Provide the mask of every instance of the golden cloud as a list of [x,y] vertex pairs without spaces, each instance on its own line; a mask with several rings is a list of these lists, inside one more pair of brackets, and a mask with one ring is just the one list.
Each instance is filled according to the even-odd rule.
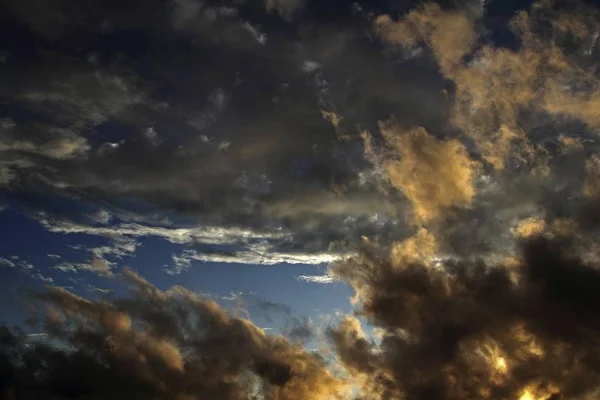
[[427,133],[422,127],[404,131],[391,123],[382,123],[380,127],[382,134],[393,151],[391,158],[384,161],[384,166],[392,186],[401,191],[412,204],[415,220],[418,224],[435,218],[443,211],[448,211],[454,208],[462,208],[469,207],[475,195],[476,190],[473,182],[477,172],[478,164],[470,158],[464,145],[457,140],[449,139],[440,140]]

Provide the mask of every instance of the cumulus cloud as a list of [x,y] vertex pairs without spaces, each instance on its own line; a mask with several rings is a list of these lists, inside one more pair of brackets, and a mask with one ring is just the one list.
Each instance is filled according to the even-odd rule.
[[375,24],[379,33],[385,41],[396,43],[411,47],[423,42],[430,46],[439,62],[440,67],[443,73],[450,74],[460,65],[463,57],[470,52],[475,43],[477,36],[472,19],[463,11],[444,11],[438,4],[428,3],[417,9],[410,11],[401,21],[395,22],[387,15],[377,17]]
[[[4,394],[16,396],[67,396],[62,390],[77,390],[78,394],[110,395],[143,396],[174,398],[181,394],[227,398],[246,398],[252,393],[283,398],[351,398],[351,385],[358,385],[362,398],[519,398],[528,397],[586,399],[598,392],[597,380],[598,324],[595,317],[600,281],[597,265],[582,262],[567,239],[537,234],[520,243],[521,253],[516,263],[486,264],[461,260],[445,260],[442,267],[432,268],[414,256],[412,246],[401,247],[408,257],[394,257],[378,245],[367,242],[359,255],[332,267],[332,275],[351,284],[358,294],[358,314],[376,328],[375,337],[367,334],[358,319],[349,316],[327,330],[336,359],[347,372],[346,378],[333,376],[324,361],[298,345],[314,336],[311,319],[291,318],[282,330],[293,342],[266,333],[246,320],[232,317],[206,297],[200,297],[178,286],[163,292],[127,269],[123,274],[133,289],[133,296],[112,301],[90,301],[56,287],[33,296],[50,310],[43,318],[44,334],[68,342],[72,349],[67,352],[43,343],[25,346],[24,339],[4,328],[3,355],[11,378],[3,383]],[[15,355],[41,360],[31,365],[13,362]],[[79,374],[96,378],[72,387],[72,381]]]
[[[232,317],[212,301],[201,298],[179,286],[162,292],[131,271],[124,272],[134,291],[133,297],[111,302],[86,300],[63,289],[50,287],[34,296],[50,308],[42,322],[49,337],[69,344],[69,350],[62,350],[45,343],[27,343],[24,336],[2,326],[0,354],[4,371],[1,382],[2,395],[14,398],[65,398],[69,397],[160,398],[168,399],[195,398],[247,399],[253,396],[287,399],[340,398],[346,393],[345,385],[327,371],[323,361],[280,336],[270,336],[247,320]],[[25,359],[38,361],[31,363],[20,363]]]
[[[509,156],[526,158],[533,150],[523,126],[523,113],[531,113],[536,117],[548,113],[556,116],[567,115],[579,118],[596,130],[599,125],[595,106],[598,96],[598,79],[577,55],[571,56],[574,46],[569,47],[568,36],[576,39],[576,46],[585,47],[595,28],[594,17],[598,11],[578,4],[566,13],[558,12],[554,1],[539,3],[529,11],[521,11],[510,21],[510,27],[521,41],[521,46],[516,50],[485,44],[475,47],[476,39],[480,33],[476,18],[465,10],[445,11],[436,5],[429,4],[416,9],[397,22],[386,15],[380,16],[375,24],[384,42],[410,47],[425,44],[430,48],[436,59],[442,74],[456,84],[451,122],[475,140],[485,160],[498,169],[503,169]],[[544,20],[550,21],[551,35],[544,31]]]
[[374,326],[380,328],[381,344],[367,339],[355,321],[348,320],[329,332],[340,361],[351,371],[363,378],[366,398],[462,399],[467,398],[521,398],[527,393],[534,398],[574,398],[581,399],[593,397],[599,388],[593,377],[596,373],[594,359],[600,347],[596,338],[598,329],[593,310],[598,300],[596,294],[600,282],[597,266],[585,264],[570,252],[567,243],[537,236],[522,243],[521,260],[515,265],[488,265],[461,260],[446,262],[442,269],[432,269],[419,261],[408,261],[399,265],[377,248],[366,249],[361,256],[348,263],[340,263],[333,270],[336,276],[351,283],[360,298],[359,312]]
[[[388,159],[383,161],[383,166],[392,186],[401,191],[411,202],[416,222],[427,222],[440,214],[453,208],[469,207],[475,195],[474,181],[477,170],[477,163],[471,159],[464,145],[457,140],[439,140],[429,134],[422,128],[413,129],[406,132],[390,122],[381,124],[381,133],[392,149],[392,153]],[[366,152],[376,152],[367,145]]]

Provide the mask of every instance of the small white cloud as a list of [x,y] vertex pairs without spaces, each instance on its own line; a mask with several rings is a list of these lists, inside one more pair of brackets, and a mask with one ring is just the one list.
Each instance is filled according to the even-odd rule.
[[221,296],[220,298],[224,300],[231,301],[235,301],[241,298],[244,294],[245,293],[241,292],[236,293],[232,291],[228,296]]
[[87,289],[88,292],[104,294],[105,295],[112,294],[113,292],[113,291],[109,289],[105,289],[93,286],[88,284]]
[[0,264],[7,266],[11,268],[18,268],[25,271],[29,271],[33,270],[34,266],[30,263],[25,260],[21,260],[19,256],[11,256],[10,259],[6,258],[0,258]]
[[16,268],[16,264],[12,261],[8,259],[4,258],[0,258],[0,264],[3,265],[7,266],[11,268]]
[[144,135],[153,146],[157,146],[161,144],[162,140],[159,136],[154,127],[149,127],[144,131]]
[[31,333],[33,334],[28,334],[27,337],[30,338],[46,337],[49,335],[46,333]]
[[110,213],[105,210],[101,210],[89,216],[89,218],[93,221],[100,224],[105,224],[109,223],[112,217]]
[[226,107],[228,98],[227,97],[226,93],[222,90],[220,89],[216,89],[218,90],[213,91],[209,97],[208,99],[211,105],[217,109],[219,111],[221,111]]
[[54,281],[54,279],[50,277],[47,277],[38,272],[33,274],[32,273],[31,277],[38,280],[48,283],[53,283]]
[[126,140],[122,140],[118,142],[106,142],[101,145],[98,149],[99,154],[104,154],[104,153],[117,150],[125,141]]
[[0,258],[0,265],[4,265],[8,267],[17,269],[21,272],[33,279],[40,280],[44,282],[50,283],[54,282],[53,278],[44,276],[39,270],[34,268],[33,264],[32,264],[27,261],[20,258],[19,256],[14,255],[9,258]]
[[589,56],[593,53],[596,46],[599,38],[600,36],[600,31],[596,31],[592,37],[592,40],[590,46],[584,52],[585,56]]
[[110,277],[114,276],[111,269],[111,264],[105,260],[100,258],[93,258],[90,262],[84,263],[78,263],[62,262],[59,264],[54,266],[54,269],[58,270],[62,272],[77,273],[80,271],[88,271],[96,274],[102,277]]
[[110,264],[106,260],[99,258],[94,258],[90,263],[81,265],[81,269],[87,270],[101,276],[105,277],[109,277],[113,276]]
[[302,67],[303,71],[310,73],[313,72],[321,67],[320,64],[314,61],[305,61]]
[[220,151],[224,151],[228,150],[231,145],[231,143],[227,141],[224,141],[220,143],[218,148],[219,148]]
[[74,264],[66,262],[63,262],[59,264],[55,266],[54,265],[54,269],[58,270],[62,272],[66,272],[77,273],[78,268]]
[[248,22],[245,22],[243,26],[249,32],[250,32],[257,41],[258,42],[263,45],[267,42],[267,38],[266,34],[262,33],[255,27]]
[[310,283],[328,284],[336,282],[336,279],[328,275],[302,275],[297,277],[298,280]]

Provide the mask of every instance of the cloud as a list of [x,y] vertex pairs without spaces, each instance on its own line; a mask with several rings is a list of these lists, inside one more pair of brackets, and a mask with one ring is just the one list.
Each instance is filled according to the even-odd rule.
[[[364,232],[390,234],[383,215],[389,206],[371,191],[370,167],[354,154],[360,144],[350,131],[356,125],[399,109],[422,120],[441,122],[436,108],[425,117],[416,104],[431,104],[430,94],[423,95],[421,84],[432,83],[423,73],[396,81],[388,59],[369,46],[363,34],[354,27],[316,29],[299,41],[281,33],[296,23],[282,24],[261,5],[248,2],[215,5],[191,0],[143,4],[143,18],[134,22],[113,5],[96,2],[88,8],[53,0],[43,4],[29,0],[6,3],[15,22],[15,36],[26,29],[35,39],[36,63],[28,63],[11,55],[0,85],[0,97],[17,108],[7,110],[6,117],[15,125],[1,136],[0,183],[18,203],[44,196],[87,204],[115,214],[109,223],[118,222],[117,207],[128,213],[140,212],[139,205],[173,218],[198,221],[198,225],[261,232],[282,228],[297,240],[320,241],[319,253],[325,252],[331,241],[357,240]],[[291,16],[303,6],[302,2],[270,2],[271,11]],[[322,109],[345,114],[338,133],[324,117]],[[47,202],[37,202],[30,211],[51,211]],[[139,40],[134,31],[147,38],[147,45],[128,45]],[[320,67],[302,70],[307,60]],[[330,108],[342,98],[355,99]],[[342,133],[351,139],[343,143],[338,140]],[[138,0],[126,0],[132,6],[141,6]],[[133,50],[149,46],[147,54]],[[396,96],[401,87],[407,96]],[[307,15],[316,12],[307,6]],[[353,79],[360,72],[362,80]],[[79,222],[80,215],[70,215]]]
[[109,295],[113,293],[113,290],[104,288],[100,288],[92,285],[87,284],[87,290],[88,292],[97,293],[104,295]]
[[[575,254],[568,240],[533,235],[521,244],[522,253],[517,263],[489,265],[463,260],[448,260],[435,270],[411,257],[396,257],[396,262],[385,249],[368,242],[358,256],[333,266],[332,275],[351,284],[359,295],[358,313],[376,327],[378,340],[366,334],[358,319],[349,316],[327,330],[337,359],[348,372],[345,382],[331,374],[321,359],[279,336],[269,336],[246,320],[232,317],[211,301],[178,287],[161,291],[130,270],[123,273],[133,288],[133,297],[95,303],[55,287],[34,296],[51,310],[44,319],[45,332],[52,338],[68,341],[79,358],[72,359],[62,350],[44,346],[22,346],[16,336],[4,329],[3,351],[37,357],[44,362],[26,366],[8,363],[24,379],[13,379],[5,387],[16,395],[43,395],[51,387],[70,387],[71,378],[79,373],[109,380],[77,386],[78,392],[109,396],[114,389],[129,396],[176,396],[183,392],[200,396],[205,394],[228,398],[245,398],[258,387],[261,394],[278,393],[287,399],[321,396],[351,398],[347,386],[357,382],[365,398],[435,398],[460,399],[467,397],[520,398],[529,392],[533,396],[563,396],[576,399],[593,396],[597,388],[595,358],[599,326],[595,317],[600,281],[597,266],[583,263]],[[291,340],[306,341],[313,337],[312,321],[292,318],[282,330]],[[65,373],[47,375],[37,368],[59,368]],[[57,366],[50,360],[64,360]],[[405,246],[407,255],[414,249]]]
[[131,107],[144,102],[144,94],[136,88],[123,77],[115,73],[99,70],[93,71],[83,67],[80,73],[69,73],[65,76],[60,76],[49,82],[48,86],[44,88],[30,88],[26,87],[21,97],[33,107],[48,112],[55,112],[58,119],[79,126],[87,124],[97,125],[124,112]]
[[477,36],[474,27],[474,23],[464,11],[444,11],[438,4],[428,3],[408,13],[401,21],[395,22],[387,15],[380,15],[375,22],[376,28],[383,39],[391,43],[398,43],[411,48],[422,41],[431,47],[443,73],[450,74],[460,65],[463,57],[469,53],[475,44]]
[[38,272],[33,274],[30,276],[34,279],[39,280],[46,283],[51,284],[54,282],[54,278],[50,277],[51,276],[46,276]]
[[96,222],[100,224],[108,224],[112,218],[112,216],[110,212],[106,210],[99,210],[99,211],[89,216],[89,219],[94,222]]
[[[23,172],[28,171],[29,174],[33,174],[40,159],[59,160],[65,160],[84,156],[90,147],[86,139],[70,129],[37,124],[17,124],[9,118],[0,119],[0,153],[3,159],[0,169],[0,185],[7,187],[16,187]],[[39,135],[39,131],[43,131],[44,135]]]
[[[430,48],[443,75],[452,80],[456,86],[453,100],[452,123],[475,140],[485,160],[499,170],[504,169],[508,156],[527,158],[527,154],[533,150],[523,129],[523,112],[539,119],[544,112],[555,116],[568,115],[582,120],[596,130],[599,122],[595,105],[598,100],[598,79],[578,56],[571,56],[574,46],[586,46],[595,26],[594,16],[598,12],[578,3],[567,13],[558,13],[553,1],[539,3],[528,11],[520,11],[510,22],[511,29],[521,42],[521,46],[515,50],[485,43],[475,47],[477,37],[481,34],[477,19],[481,15],[471,15],[465,10],[446,11],[435,5],[429,4],[413,10],[396,23],[387,15],[378,16],[375,24],[383,41],[409,48],[424,44]],[[551,37],[544,31],[544,20],[550,21]],[[577,39],[577,44],[569,46],[568,35]]]
[[[2,326],[0,354],[5,370],[2,381],[3,394],[15,397],[42,397],[93,396],[136,399],[152,397],[169,399],[194,398],[246,399],[253,394],[269,397],[276,396],[283,399],[342,398],[346,389],[344,384],[327,371],[323,361],[282,337],[268,335],[247,320],[232,317],[212,301],[203,299],[178,286],[162,292],[131,271],[124,273],[134,290],[134,296],[110,303],[89,301],[63,289],[50,287],[47,291],[35,295],[40,302],[52,307],[44,319],[44,326],[49,338],[66,341],[72,350],[62,350],[45,343],[26,344],[23,336]],[[14,356],[40,360],[32,364],[16,363]]]
[[266,0],[266,7],[268,11],[274,10],[283,18],[288,20],[292,18],[295,12],[304,6],[305,0]]
[[0,257],[0,266],[5,266],[9,268],[15,269],[32,279],[37,280],[48,283],[53,283],[55,279],[42,273],[40,269],[35,267],[32,263],[18,256],[12,256],[8,258]]
[[260,32],[257,28],[250,24],[250,23],[246,22],[243,26],[248,30],[256,40],[256,41],[264,45],[267,41],[267,36],[263,33]]
[[333,270],[334,275],[350,283],[355,289],[360,299],[359,313],[381,331],[381,344],[368,340],[355,320],[347,320],[329,332],[340,362],[352,373],[364,380],[364,395],[368,398],[443,398],[447,399],[482,398],[521,398],[528,392],[534,398],[589,398],[599,390],[594,377],[597,368],[592,361],[600,348],[596,337],[599,329],[593,309],[600,298],[596,295],[600,281],[597,266],[583,263],[572,251],[567,243],[538,236],[523,242],[520,261],[515,265],[486,265],[459,260],[445,262],[441,269],[432,269],[419,262],[408,262],[398,265],[375,247],[365,250],[362,255],[347,263],[340,263]]
[[162,140],[156,131],[154,127],[148,127],[144,132],[144,134],[153,146],[157,146],[161,144]]
[[586,179],[582,189],[585,196],[593,197],[597,198],[600,194],[600,190],[598,186],[599,182],[600,174],[600,159],[597,155],[593,154],[586,162],[585,166],[586,172]]
[[[79,136],[71,130],[40,126],[27,126],[22,129],[10,119],[4,119],[0,124],[0,128],[2,139],[0,139],[0,153],[29,153],[56,159],[65,159],[72,158],[85,153],[90,148],[86,139]],[[23,140],[22,137],[31,136],[31,133],[26,131],[40,129],[47,131],[46,137],[36,139],[37,143],[31,141]]]
[[[232,6],[187,0],[129,8],[149,10],[134,21],[105,5],[86,11],[73,3],[48,16],[25,1],[32,13],[13,12],[37,40],[39,63],[31,66],[11,49],[0,84],[2,99],[11,105],[0,136],[2,191],[52,234],[102,236],[107,245],[83,248],[86,263],[61,260],[57,268],[75,272],[85,268],[109,275],[120,259],[134,255],[145,238],[157,238],[179,246],[166,272],[180,273],[196,262],[256,264],[331,263],[327,274],[299,276],[299,280],[317,283],[347,282],[355,291],[355,315],[330,324],[329,338],[334,346],[318,356],[303,350],[299,343],[313,340],[311,320],[291,317],[289,309],[263,303],[262,308],[291,318],[281,331],[298,343],[268,334],[245,319],[231,317],[212,302],[179,288],[161,292],[133,273],[124,273],[134,286],[134,297],[94,303],[56,288],[38,298],[55,308],[46,319],[45,331],[69,345],[68,353],[52,347],[27,348],[8,335],[21,359],[41,362],[8,363],[13,398],[58,397],[197,398],[333,398],[349,384],[367,399],[564,398],[598,398],[598,249],[598,137],[597,14],[578,7],[564,11],[557,2],[543,1],[506,19],[504,4],[493,2],[453,6],[366,3],[352,8],[292,1],[239,2]],[[51,204],[67,200],[86,205],[61,214]],[[241,294],[220,298],[242,303]],[[273,18],[262,5],[286,20]]]
[[11,268],[16,268],[17,266],[14,261],[6,258],[1,258],[0,260],[0,264],[2,264]]
[[5,166],[0,166],[0,187],[5,187],[9,185],[11,181],[15,178],[15,175],[11,168],[9,168]]
[[106,261],[98,258],[95,258],[88,264],[86,269],[99,275],[108,277],[113,276],[110,266]]
[[427,262],[432,260],[436,256],[438,248],[437,240],[434,235],[429,232],[424,228],[420,228],[414,236],[400,242],[395,243],[392,248],[390,254],[391,262],[396,265],[400,265],[417,261]]
[[204,243],[211,244],[226,244],[242,240],[244,238],[249,237],[260,239],[281,238],[285,234],[276,232],[270,233],[255,233],[250,230],[236,227],[224,227],[216,226],[181,228],[162,226],[154,226],[135,223],[126,223],[109,226],[93,226],[65,220],[60,220],[46,214],[39,214],[38,221],[48,230],[55,233],[70,234],[76,233],[120,238],[124,239],[151,236],[162,238],[172,243],[179,244]]
[[190,268],[192,261],[220,263],[230,263],[254,265],[298,264],[304,264],[313,265],[333,262],[344,256],[343,254],[337,254],[329,252],[318,253],[302,252],[287,253],[279,252],[276,247],[262,244],[256,245],[249,245],[247,250],[221,251],[200,252],[193,250],[186,250],[180,255],[172,254],[172,264],[165,267],[168,274],[177,274]]
[[[59,255],[51,254],[46,255],[53,260],[58,262],[54,267],[54,269],[64,272],[76,273],[80,271],[88,271],[102,277],[114,277],[112,269],[118,266],[118,264],[124,258],[134,256],[139,244],[139,243],[130,237],[113,234],[98,235],[103,236],[110,241],[107,245],[95,247],[86,247],[82,245],[68,245],[75,251],[88,253],[88,259],[82,262],[73,262]],[[106,216],[100,212],[100,215],[94,214],[90,219],[95,222],[103,224]],[[81,225],[83,226],[94,227],[89,225]]]
[[436,217],[442,212],[455,208],[468,208],[471,204],[475,195],[474,181],[477,171],[477,163],[471,160],[464,145],[456,140],[439,140],[429,134],[422,128],[413,129],[405,132],[393,123],[381,123],[382,134],[392,149],[392,154],[388,160],[383,161],[383,166],[388,177],[391,185],[401,191],[408,199],[412,205],[416,223],[426,222]]
[[[118,33],[132,29],[143,31],[149,31],[153,28],[166,26],[165,15],[169,14],[166,5],[159,2],[146,3],[135,0],[127,0],[130,7],[137,7],[146,4],[144,11],[145,18],[136,21],[132,21],[129,14],[111,4],[103,3],[94,3],[86,7],[76,3],[67,4],[59,0],[53,0],[41,2],[37,0],[27,0],[23,1],[9,0],[5,3],[5,9],[7,16],[28,30],[34,35],[51,42],[66,40],[74,30],[83,35],[97,34],[106,35]],[[78,15],[78,19],[72,17]]]
[[301,275],[297,277],[298,280],[310,283],[314,283],[327,284],[335,282],[337,280],[333,277],[328,275]]
[[[100,226],[64,220],[42,213],[35,217],[50,232],[65,234],[85,234],[105,237],[111,240],[111,245],[87,249],[98,263],[102,262],[110,266],[114,264],[107,257],[120,259],[134,254],[137,248],[137,240],[144,237],[157,237],[175,244],[188,245],[230,246],[228,250],[209,249],[205,250],[186,249],[180,255],[172,254],[172,264],[165,269],[172,274],[178,274],[190,267],[192,261],[262,265],[273,265],[282,263],[295,264],[319,264],[332,262],[344,256],[343,252],[338,253],[327,250],[328,243],[307,243],[303,249],[289,247],[296,237],[293,231],[279,229],[269,232],[233,227],[208,226],[179,228],[174,226],[164,226],[128,223]],[[84,264],[71,268],[64,263],[58,266],[61,270],[90,269],[90,264]]]
[[95,274],[101,277],[109,278],[114,276],[114,273],[112,271],[112,267],[113,263],[109,262],[102,258],[95,257],[88,262],[74,263],[63,261],[53,267],[53,268],[62,272],[78,273],[80,271],[87,271]]
[[295,317],[288,320],[285,325],[282,329],[282,333],[284,337],[288,338],[289,340],[294,341],[305,343],[313,338],[315,334],[314,329],[313,322],[310,318],[306,317]]

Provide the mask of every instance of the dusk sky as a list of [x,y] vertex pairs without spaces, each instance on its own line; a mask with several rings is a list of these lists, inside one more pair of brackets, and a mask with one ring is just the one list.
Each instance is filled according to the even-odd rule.
[[221,400],[479,400],[589,400],[600,398],[600,65],[600,4],[591,1],[545,0],[359,1],[331,0],[0,0],[0,400]]

